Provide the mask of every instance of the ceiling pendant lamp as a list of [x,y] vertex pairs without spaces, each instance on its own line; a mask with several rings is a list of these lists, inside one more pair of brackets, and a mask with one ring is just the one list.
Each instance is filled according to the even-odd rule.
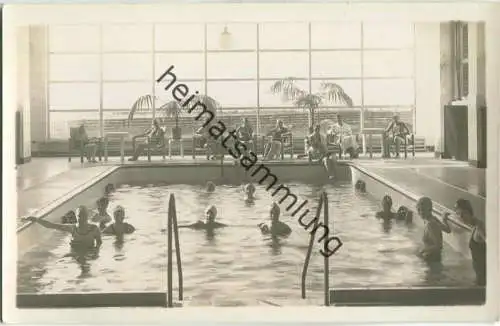
[[231,46],[231,40],[232,36],[230,32],[229,33],[228,28],[229,27],[225,26],[223,31],[220,36],[220,45],[221,49],[229,49]]

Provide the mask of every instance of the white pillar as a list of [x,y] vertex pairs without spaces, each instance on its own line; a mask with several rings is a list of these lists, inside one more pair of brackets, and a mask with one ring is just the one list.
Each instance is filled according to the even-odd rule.
[[30,28],[30,89],[31,94],[30,98],[31,116],[31,138],[35,143],[47,141],[47,118],[48,116],[46,92],[48,86],[47,81],[47,38],[46,27],[42,25],[32,25]]
[[18,27],[16,37],[17,47],[16,58],[17,56],[16,65],[17,69],[16,80],[17,87],[16,94],[16,105],[17,111],[22,111],[22,145],[21,160],[25,162],[31,160],[31,146],[30,113],[30,86],[29,43],[29,27]]
[[477,63],[478,55],[478,23],[468,23],[468,94],[467,98],[468,106],[468,158],[469,162],[477,161],[478,157],[477,152],[478,148],[477,143],[477,116],[478,82],[478,67]]

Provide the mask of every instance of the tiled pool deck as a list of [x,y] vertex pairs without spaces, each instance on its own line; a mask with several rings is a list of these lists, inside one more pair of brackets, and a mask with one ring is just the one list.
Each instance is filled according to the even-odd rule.
[[[426,195],[444,207],[451,209],[458,197],[466,198],[473,202],[478,217],[484,217],[485,211],[485,170],[471,167],[464,162],[435,159],[422,153],[415,158],[393,160],[369,159],[362,158],[352,162],[416,195],[422,196]],[[45,206],[99,175],[121,163],[118,157],[111,157],[108,162],[81,165],[77,159],[70,163],[64,158],[35,158],[29,163],[17,167],[18,216],[29,214]],[[194,161],[190,158],[174,157],[163,161],[161,157],[153,157],[151,164],[160,163],[164,164],[173,163],[193,163],[202,164],[207,161],[200,157]],[[144,164],[145,160],[137,162],[125,162],[125,164]]]

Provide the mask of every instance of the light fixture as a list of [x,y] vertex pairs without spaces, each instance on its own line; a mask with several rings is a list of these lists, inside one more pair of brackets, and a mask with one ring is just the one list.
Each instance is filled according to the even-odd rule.
[[230,32],[229,33],[228,28],[229,27],[225,26],[223,31],[220,36],[220,47],[223,49],[229,49],[231,46],[231,40],[232,36]]

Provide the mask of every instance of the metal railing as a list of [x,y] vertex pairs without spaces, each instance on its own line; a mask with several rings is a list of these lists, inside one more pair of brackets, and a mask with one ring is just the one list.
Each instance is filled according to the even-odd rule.
[[[320,196],[315,218],[314,220],[315,222],[313,230],[311,233],[310,240],[303,269],[302,276],[301,288],[302,294],[302,299],[306,299],[306,281],[308,268],[312,251],[314,244],[315,236],[319,222],[320,216],[323,209],[323,224],[329,227],[332,232],[333,230],[333,225],[329,225],[329,219],[328,198],[326,192],[322,192]],[[325,255],[324,258],[324,303],[326,307],[330,305],[329,273],[329,257]],[[324,241],[324,252],[327,253],[328,251],[328,241]]]
[[167,307],[173,307],[173,278],[172,245],[173,240],[175,240],[176,261],[177,265],[179,286],[178,290],[179,294],[179,301],[183,301],[183,280],[181,258],[180,252],[179,237],[178,225],[177,220],[175,198],[174,194],[171,194],[169,200],[168,214],[167,231]]

